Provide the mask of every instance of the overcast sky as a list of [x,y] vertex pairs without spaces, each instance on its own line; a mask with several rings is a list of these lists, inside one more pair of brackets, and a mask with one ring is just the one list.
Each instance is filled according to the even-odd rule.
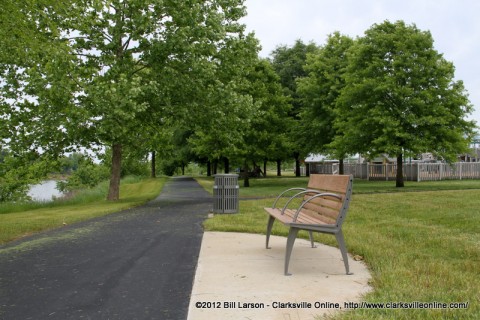
[[430,31],[433,37],[435,49],[444,55],[447,60],[453,62],[456,69],[456,80],[463,80],[471,102],[476,109],[470,117],[480,125],[480,1],[476,0],[245,0],[248,16],[242,20],[246,25],[248,30],[254,32],[262,46],[261,57],[267,57],[279,45],[293,45],[296,39],[300,39],[307,43],[312,41],[319,45],[323,45],[328,35],[336,31],[354,38],[361,35],[375,23],[381,23],[385,20],[395,21],[402,20],[409,24],[415,24],[420,30]]

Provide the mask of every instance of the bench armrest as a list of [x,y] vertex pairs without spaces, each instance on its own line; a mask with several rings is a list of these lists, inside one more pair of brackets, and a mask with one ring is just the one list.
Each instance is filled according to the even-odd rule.
[[[276,208],[276,205],[279,199],[286,193],[291,191],[298,190],[304,191],[308,189],[304,188],[301,188],[297,187],[298,188],[291,188],[284,191],[277,197],[272,206],[272,208]],[[292,198],[296,197],[299,194],[295,194]],[[288,201],[291,201],[291,197],[290,200]]]

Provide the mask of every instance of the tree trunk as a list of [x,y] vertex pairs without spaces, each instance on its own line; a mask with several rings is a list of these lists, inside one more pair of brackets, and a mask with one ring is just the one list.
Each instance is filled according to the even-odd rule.
[[267,160],[264,160],[264,169],[263,176],[266,177],[267,175]]
[[299,160],[300,154],[296,152],[294,155],[295,159],[295,175],[296,177],[300,177],[301,176],[300,165],[300,158]]
[[310,163],[307,163],[305,164],[306,168],[306,176],[309,177],[310,175]]
[[339,174],[342,175],[344,174],[344,160],[342,157],[339,161]]
[[107,200],[111,201],[115,201],[119,200],[119,193],[120,181],[121,171],[122,149],[122,144],[114,143],[112,147],[112,158],[111,173],[109,189],[108,193]]
[[397,155],[397,168],[396,183],[396,187],[404,187],[403,167],[403,154],[399,153],[401,154]]
[[277,176],[281,176],[281,160],[278,160],[276,161],[277,165]]
[[229,174],[230,170],[229,164],[229,160],[226,156],[224,159],[224,172],[225,174]]
[[245,161],[243,173],[244,177],[244,185],[242,186],[246,187],[250,187],[249,180],[249,170],[248,166],[247,161]]
[[151,153],[151,178],[156,178],[156,153],[157,152],[153,151]]
[[209,178],[212,174],[211,173],[211,162],[209,161],[207,161],[207,175]]

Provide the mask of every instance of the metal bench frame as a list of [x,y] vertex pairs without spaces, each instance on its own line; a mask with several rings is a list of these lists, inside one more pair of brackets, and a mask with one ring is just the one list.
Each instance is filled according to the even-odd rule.
[[[345,267],[346,273],[350,276],[348,259],[348,255],[342,230],[342,225],[346,217],[352,193],[353,177],[348,175],[348,180],[344,194],[339,194],[322,190],[317,190],[309,188],[293,188],[283,191],[276,199],[273,204],[272,208],[264,208],[270,214],[267,225],[266,242],[266,248],[270,250],[269,241],[274,221],[279,220],[284,224],[289,226],[289,232],[287,240],[284,271],[285,275],[291,275],[288,271],[289,263],[295,240],[300,230],[304,230],[308,231],[312,248],[315,248],[313,237],[313,232],[335,235],[341,252]],[[342,205],[337,215],[335,223],[330,224],[318,222],[316,223],[301,223],[297,221],[300,215],[304,214],[302,210],[308,203],[315,199],[320,197],[324,199],[328,197],[342,201]],[[281,209],[276,207],[278,200],[291,191],[300,191],[291,197]],[[288,208],[292,201],[300,196],[305,198],[296,210],[289,210]],[[321,179],[321,177],[326,175],[312,175],[310,179],[314,176],[314,179]],[[337,179],[333,176],[329,176],[329,179]],[[289,214],[286,214],[288,209]],[[342,177],[346,176],[335,176]]]

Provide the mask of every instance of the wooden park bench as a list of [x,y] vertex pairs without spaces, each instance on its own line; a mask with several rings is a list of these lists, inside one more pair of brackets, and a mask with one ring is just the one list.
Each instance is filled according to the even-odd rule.
[[[307,188],[294,188],[286,190],[279,195],[271,208],[265,208],[269,215],[266,238],[266,248],[269,249],[269,240],[274,221],[278,220],[289,227],[289,234],[287,240],[284,271],[285,275],[289,275],[288,270],[289,262],[295,240],[299,230],[305,230],[309,232],[312,248],[315,248],[314,244],[312,232],[331,234],[335,235],[340,248],[347,274],[351,274],[349,271],[348,256],[342,231],[342,225],[347,213],[352,193],[352,184],[353,180],[352,176],[344,175],[331,175],[311,174]],[[287,196],[293,192],[296,193],[292,196]],[[284,202],[283,206],[279,205],[280,202]]]

